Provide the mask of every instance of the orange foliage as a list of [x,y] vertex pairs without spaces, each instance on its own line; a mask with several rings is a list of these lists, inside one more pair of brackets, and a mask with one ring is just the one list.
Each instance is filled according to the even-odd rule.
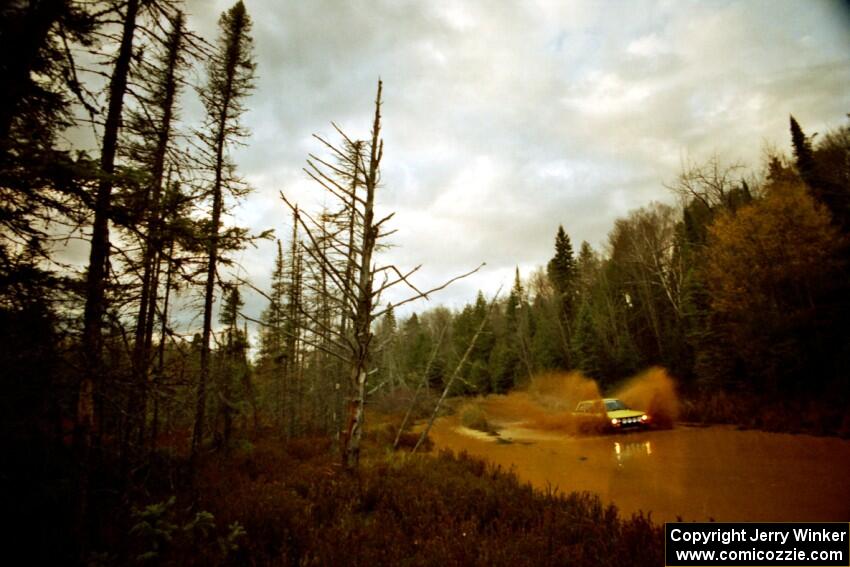
[[798,183],[775,185],[766,197],[741,208],[737,212],[720,215],[710,228],[710,242],[705,270],[706,281],[713,309],[718,313],[751,321],[754,313],[767,310],[788,317],[790,310],[801,309],[811,304],[813,295],[835,266],[840,237],[825,208],[811,198],[803,184]]

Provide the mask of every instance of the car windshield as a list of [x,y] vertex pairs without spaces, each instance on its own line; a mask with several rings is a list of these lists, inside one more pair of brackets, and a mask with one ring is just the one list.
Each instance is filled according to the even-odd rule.
[[606,411],[614,411],[628,409],[623,402],[619,400],[605,400]]

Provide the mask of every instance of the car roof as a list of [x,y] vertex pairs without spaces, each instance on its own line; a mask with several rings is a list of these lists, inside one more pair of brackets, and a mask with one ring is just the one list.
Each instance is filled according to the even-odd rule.
[[589,403],[601,401],[605,402],[614,401],[622,401],[618,398],[598,398],[596,399],[584,400],[579,402],[580,404],[583,403]]

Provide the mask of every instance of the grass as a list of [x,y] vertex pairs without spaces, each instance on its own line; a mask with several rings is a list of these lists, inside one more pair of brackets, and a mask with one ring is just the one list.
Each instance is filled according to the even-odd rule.
[[660,528],[643,515],[621,520],[614,506],[603,506],[597,496],[536,491],[510,473],[463,454],[367,456],[359,472],[345,473],[326,455],[318,453],[306,459],[294,459],[290,450],[259,443],[253,452],[235,458],[227,466],[225,479],[218,463],[210,462],[205,466],[200,487],[203,504],[224,526],[239,522],[247,533],[239,549],[229,560],[254,565],[598,565],[660,565],[663,547]]
[[[603,505],[597,496],[585,493],[566,494],[537,490],[518,481],[514,474],[464,454],[445,452],[434,454],[391,453],[374,441],[366,445],[359,471],[342,470],[327,438],[299,439],[285,442],[267,435],[228,454],[210,454],[202,460],[193,486],[180,476],[162,477],[164,471],[151,471],[147,487],[124,506],[112,506],[98,526],[88,558],[88,565],[245,565],[260,566],[315,565],[557,565],[598,566],[661,565],[663,549],[661,528],[642,515],[621,519],[615,507]],[[167,468],[181,469],[186,463],[172,461]]]

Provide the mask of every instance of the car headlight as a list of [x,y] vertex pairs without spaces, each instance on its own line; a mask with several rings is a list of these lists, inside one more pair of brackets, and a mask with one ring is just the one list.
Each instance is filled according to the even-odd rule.
[[620,420],[617,418],[613,418],[612,417],[611,422],[613,425],[618,425]]
[[649,420],[649,416],[645,414],[641,416],[640,420],[645,422]]

